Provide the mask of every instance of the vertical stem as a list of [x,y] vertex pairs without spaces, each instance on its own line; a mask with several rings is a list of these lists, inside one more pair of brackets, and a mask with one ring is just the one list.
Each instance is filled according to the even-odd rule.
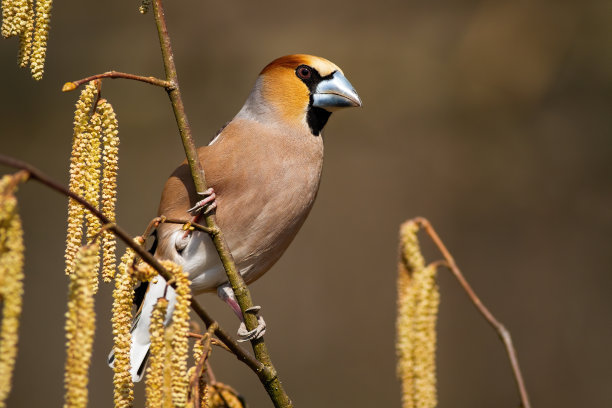
[[181,137],[187,159],[195,185],[196,191],[201,192],[206,191],[206,186],[204,169],[200,163],[185,110],[183,105],[172,48],[169,35],[167,29],[163,7],[161,0],[157,0],[153,2],[155,16],[166,76],[166,80],[173,84],[172,88],[167,90],[173,109]]
[[531,406],[522,374],[520,369],[516,352],[511,338],[510,333],[502,323],[498,321],[485,305],[481,301],[467,281],[455,262],[452,256],[442,241],[433,227],[427,219],[420,217],[413,219],[425,230],[442,254],[449,268],[475,306],[487,321],[497,332],[505,347],[512,369],[521,400],[522,408],[530,408]]
[[[171,101],[193,180],[197,192],[204,192],[207,188],[204,170],[198,156],[182,101],[175,63],[169,35],[167,29],[162,0],[153,0],[153,6],[166,75],[166,80],[173,84],[173,88],[166,88]],[[251,330],[257,327],[258,323],[256,316],[244,312],[253,305],[249,290],[237,269],[232,255],[222,233],[217,224],[214,214],[208,214],[205,218],[206,226],[218,232],[211,235],[237,300],[241,308],[247,329]],[[276,407],[293,407],[292,402],[284,390],[269,356],[266,346],[262,338],[251,341],[255,356],[265,367],[258,374],[261,381]]]

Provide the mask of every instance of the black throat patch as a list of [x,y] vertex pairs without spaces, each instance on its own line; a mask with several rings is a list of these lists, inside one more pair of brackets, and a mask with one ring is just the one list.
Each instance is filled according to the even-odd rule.
[[[309,66],[301,65],[296,70],[296,74],[308,88],[310,93],[310,100],[309,102],[306,120],[309,127],[313,135],[320,136],[322,129],[326,124],[331,114],[332,113],[322,108],[316,107],[313,106],[313,99],[312,95],[314,94],[319,83],[324,80],[332,78],[333,73],[323,77],[319,74],[317,70]],[[297,74],[298,70],[303,67],[308,68],[311,74],[309,78],[303,78]]]
[[307,123],[311,131],[315,136],[319,136],[323,128],[327,122],[331,114],[331,112],[321,108],[312,106],[312,96],[308,107],[307,118],[306,117]]

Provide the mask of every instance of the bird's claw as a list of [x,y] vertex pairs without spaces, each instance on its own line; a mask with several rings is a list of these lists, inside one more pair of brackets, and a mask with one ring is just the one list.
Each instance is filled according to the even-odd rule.
[[216,195],[213,188],[209,188],[203,192],[199,192],[197,193],[205,198],[199,201],[191,208],[187,210],[192,216],[200,214],[208,214],[217,207],[216,200]]
[[245,313],[250,313],[256,315],[258,319],[258,326],[252,330],[248,331],[244,322],[241,322],[238,331],[238,335],[240,338],[236,341],[240,342],[244,342],[262,338],[266,331],[266,324],[262,316],[257,316],[262,306],[253,306],[245,310]]

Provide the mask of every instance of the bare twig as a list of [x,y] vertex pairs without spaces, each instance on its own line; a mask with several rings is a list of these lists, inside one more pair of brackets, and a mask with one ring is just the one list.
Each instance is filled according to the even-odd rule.
[[[10,167],[26,171],[31,179],[35,180],[57,192],[75,200],[98,218],[103,224],[108,225],[108,229],[112,232],[128,246],[134,250],[144,261],[150,265],[167,281],[172,279],[171,275],[160,263],[160,262],[141,246],[136,243],[130,235],[117,225],[110,222],[110,220],[83,198],[50,178],[36,168],[27,163],[5,155],[0,154],[0,163]],[[208,327],[217,323],[215,334],[236,357],[252,369],[261,379],[268,375],[266,367],[243,350],[238,344],[226,331],[219,327],[217,322],[192,298],[191,305],[192,308]]]
[[217,325],[210,325],[207,331],[198,341],[202,343],[203,352],[199,362],[198,360],[190,380],[190,384],[192,392],[191,398],[194,408],[201,408],[201,392],[204,391],[200,389],[200,378],[203,374],[205,369],[204,367],[206,364],[211,353],[211,341],[212,335]]
[[68,92],[74,90],[83,84],[93,80],[106,78],[115,79],[119,78],[139,81],[168,89],[172,89],[174,85],[171,82],[153,77],[148,77],[115,71],[109,71],[104,73],[95,75],[75,81],[65,83],[62,88],[62,92]]
[[202,374],[204,370],[204,366],[207,359],[208,359],[211,345],[211,338],[212,332],[216,329],[216,325],[211,325],[208,329],[206,334],[201,336],[200,341],[204,341],[203,346],[204,351],[202,356],[198,362],[190,380],[192,388],[194,385]]
[[487,321],[497,332],[504,344],[509,359],[520,396],[523,408],[529,408],[531,407],[522,375],[520,370],[515,348],[514,348],[510,334],[503,324],[499,322],[482,302],[473,290],[456,264],[452,256],[428,220],[422,217],[418,217],[412,220],[422,227],[430,237],[441,253],[445,260],[444,265],[449,268],[477,309]]
[[168,218],[162,215],[160,219],[159,223],[164,223],[183,224],[183,230],[197,230],[208,233],[209,235],[213,236],[219,233],[220,229],[217,227],[208,227],[194,222],[182,220],[180,219]]
[[[171,101],[193,181],[197,192],[204,192],[207,188],[204,170],[198,156],[187,117],[182,100],[170,37],[167,28],[162,0],[153,0],[153,8],[167,81],[173,84],[173,88],[166,88]],[[248,330],[254,330],[258,324],[258,318],[253,314],[245,313],[253,304],[249,291],[242,277],[237,269],[232,255],[222,233],[217,224],[214,213],[210,213],[205,216],[206,227],[216,231],[211,237],[219,254],[231,286],[242,311],[245,324]],[[263,338],[250,340],[256,357],[266,368],[258,376],[276,407],[293,407],[292,402],[284,390],[273,365]]]

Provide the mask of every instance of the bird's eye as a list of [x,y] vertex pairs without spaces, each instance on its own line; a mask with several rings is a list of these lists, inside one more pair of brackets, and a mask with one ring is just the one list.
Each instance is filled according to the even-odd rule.
[[299,66],[296,71],[298,77],[304,80],[306,80],[310,78],[312,74],[311,73],[311,68],[307,66],[301,65],[303,66]]

